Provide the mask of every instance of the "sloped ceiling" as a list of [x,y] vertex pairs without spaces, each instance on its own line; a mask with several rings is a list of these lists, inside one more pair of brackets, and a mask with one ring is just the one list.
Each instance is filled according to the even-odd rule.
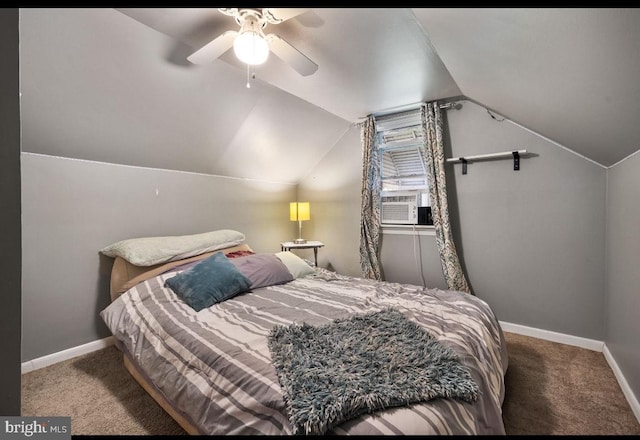
[[413,9],[416,16],[428,34],[439,55],[465,96],[554,141],[605,166],[612,165],[640,148],[640,9],[581,9],[577,8],[563,9],[463,9]]
[[181,65],[164,59],[177,47],[175,39],[153,30],[115,10],[116,9],[20,9],[20,58],[22,149],[27,152],[120,164],[280,182],[297,182],[326,154],[351,126],[350,122],[260,80],[253,81],[251,89],[246,89],[244,72],[222,61],[206,66]]
[[265,31],[279,34],[320,66],[314,74],[303,78],[275,56],[258,68],[250,89],[246,89],[247,69],[229,52],[205,66],[191,65],[185,58],[226,30],[238,30],[234,20],[213,8],[21,9],[20,33],[23,151],[118,163],[241,177],[296,182],[305,176],[359,118],[420,102],[465,97],[606,167],[640,149],[640,17],[638,9],[465,9],[375,9],[315,8],[278,25],[270,25]]
[[[276,33],[314,61],[320,68],[313,74],[304,78],[272,54],[266,63],[254,68],[258,78],[349,121],[354,121],[371,113],[418,102],[445,98],[460,95],[460,90],[431,45],[411,9],[339,8],[312,9],[280,24],[265,26],[264,33]],[[178,62],[226,31],[239,29],[234,18],[223,14],[214,9],[164,9],[135,8],[117,10],[176,40],[175,48],[167,53],[167,59]],[[219,60],[212,60],[212,65],[223,61],[236,67],[246,76],[246,66],[236,60],[232,50],[228,50]]]

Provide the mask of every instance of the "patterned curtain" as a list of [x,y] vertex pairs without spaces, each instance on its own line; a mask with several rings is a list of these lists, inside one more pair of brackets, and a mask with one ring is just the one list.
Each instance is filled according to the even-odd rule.
[[427,163],[430,197],[433,220],[443,273],[449,289],[471,293],[467,281],[460,264],[454,242],[449,218],[445,172],[445,163],[443,147],[443,121],[441,111],[438,103],[434,101],[421,106],[421,114],[424,148],[423,156]]
[[361,221],[360,244],[360,262],[363,278],[382,280],[382,273],[379,261],[380,224],[380,194],[381,184],[374,117],[370,116],[361,123],[361,140],[363,151],[362,185],[361,190]]

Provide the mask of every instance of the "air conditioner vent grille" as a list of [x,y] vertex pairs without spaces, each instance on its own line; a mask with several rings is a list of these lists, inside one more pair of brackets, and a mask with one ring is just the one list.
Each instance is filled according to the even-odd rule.
[[396,202],[403,203],[408,203],[415,202],[416,200],[416,196],[414,195],[396,195],[392,196],[382,196],[380,200],[384,203]]
[[409,215],[409,205],[407,204],[397,205],[385,205],[383,215],[383,221],[404,221],[404,222],[408,221]]

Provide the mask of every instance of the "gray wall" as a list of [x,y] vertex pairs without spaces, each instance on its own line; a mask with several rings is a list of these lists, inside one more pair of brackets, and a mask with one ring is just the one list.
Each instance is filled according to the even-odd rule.
[[21,232],[20,209],[20,123],[19,90],[19,22],[17,9],[0,9],[0,56],[3,60],[0,64],[0,163],[2,168],[0,174],[0,202],[2,209],[0,220],[0,265],[2,272],[0,279],[0,290],[3,296],[2,307],[0,307],[0,351],[2,355],[0,366],[0,416],[20,416],[20,381],[21,287],[21,259],[20,238]]
[[[461,257],[474,293],[489,303],[502,321],[598,340],[604,340],[604,255],[605,243],[604,220],[606,169],[566,150],[508,121],[499,122],[491,118],[484,108],[472,102],[464,101],[462,109],[447,111],[448,127],[447,157],[526,149],[536,156],[521,159],[521,170],[514,172],[512,160],[470,163],[467,175],[462,176],[460,165],[448,165],[451,215]],[[324,233],[313,237],[332,243],[323,252],[337,271],[359,275],[359,199],[361,168],[360,138],[353,133],[321,162],[300,184],[299,191],[312,201],[322,200],[328,213],[342,211],[340,215],[327,216],[321,226]],[[386,280],[422,284],[422,277],[415,261],[421,262],[427,286],[445,288],[434,236],[382,235],[381,259]],[[318,182],[350,182],[339,196],[326,189]],[[342,258],[334,257],[332,252],[345,252]]]
[[521,169],[513,172],[513,161],[509,159],[474,163],[468,166],[468,175],[461,175],[462,165],[449,165],[455,184],[455,200],[459,213],[459,246],[472,288],[477,295],[488,302],[502,321],[598,340],[604,340],[604,274],[606,169],[509,122],[495,120],[480,106],[467,101],[460,111],[448,111],[452,156],[456,157],[524,148],[536,156],[521,159]]
[[113,260],[98,253],[101,248],[116,241],[134,237],[194,234],[219,229],[235,229],[246,234],[246,241],[256,252],[278,252],[279,243],[291,235],[291,223],[288,219],[288,202],[295,199],[295,186],[289,184],[117,165],[22,152],[22,253],[23,313],[22,360],[26,361],[109,336],[109,332],[98,314],[109,302],[109,276]]
[[408,283],[434,288],[446,289],[447,285],[442,272],[439,255],[436,244],[435,234],[433,229],[429,235],[422,235],[410,233],[396,234],[383,233],[381,241],[381,262],[386,281]]
[[[360,145],[360,132],[358,126],[352,126],[344,134],[335,147],[324,157],[314,169],[298,186],[298,200],[311,202],[311,221],[303,222],[302,231],[304,239],[321,241],[326,245],[318,252],[318,265],[346,274],[359,276],[361,272],[358,257],[360,226],[360,195],[362,152]],[[311,251],[297,250],[297,254],[308,258],[313,256]]]
[[640,260],[640,153],[635,155],[612,167],[608,171],[607,206],[607,275],[606,344],[635,395],[640,397],[640,322],[638,315],[640,308],[640,272],[637,265]]

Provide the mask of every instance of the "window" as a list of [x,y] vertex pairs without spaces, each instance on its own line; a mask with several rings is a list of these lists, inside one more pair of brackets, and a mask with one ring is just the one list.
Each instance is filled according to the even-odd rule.
[[411,225],[422,224],[430,224],[429,191],[426,165],[422,146],[423,140],[419,109],[406,112],[376,118],[376,127],[380,165],[380,173],[382,182],[381,195],[381,221],[382,225],[405,224]]

